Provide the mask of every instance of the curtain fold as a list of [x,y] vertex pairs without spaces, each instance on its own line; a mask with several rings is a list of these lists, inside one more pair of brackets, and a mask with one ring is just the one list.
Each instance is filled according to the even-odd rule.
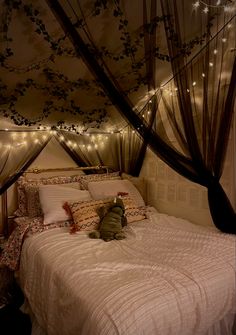
[[137,171],[137,163],[140,158],[140,149],[142,142],[135,132],[130,127],[126,127],[121,133],[106,133],[102,134],[98,133],[94,133],[87,135],[82,135],[70,132],[62,131],[58,131],[56,137],[59,142],[76,163],[80,166],[90,166],[105,165],[115,171],[123,172],[134,175],[138,175],[140,171]]
[[3,194],[23,173],[32,163],[35,159],[40,153],[51,139],[51,135],[44,132],[38,131],[17,132],[8,130],[10,131],[1,131],[0,134],[0,194]]
[[[106,94],[124,117],[142,138],[158,156],[177,172],[190,180],[208,188],[209,205],[213,220],[217,228],[224,232],[236,234],[236,215],[228,199],[219,182],[229,134],[229,127],[232,117],[236,91],[235,63],[235,56],[225,49],[225,41],[228,35],[235,42],[235,30],[227,31],[226,26],[212,43],[206,44],[205,53],[201,53],[190,64],[186,64],[186,54],[179,52],[183,43],[181,37],[181,29],[176,2],[168,0],[161,0],[163,14],[171,18],[165,26],[167,44],[174,78],[165,89],[168,96],[168,111],[165,110],[165,104],[161,103],[156,111],[156,117],[161,115],[162,119],[156,118],[155,126],[150,130],[148,123],[142,116],[138,114],[129,98],[125,96],[116,80],[107,73],[92,54],[79,33],[72,24],[58,1],[48,1],[49,5],[60,22],[62,27],[70,38],[77,51],[95,77],[101,84]],[[221,40],[221,52],[214,52],[214,47]],[[159,132],[160,129],[166,133],[164,139]],[[175,125],[177,125],[177,137],[173,136],[176,132]],[[168,118],[172,120],[171,125]]]
[[[181,118],[182,124],[182,138],[185,138],[188,148],[188,153],[192,160],[194,169],[208,191],[209,208],[215,225],[221,230],[228,233],[236,233],[236,214],[228,198],[219,182],[223,169],[226,152],[229,138],[230,128],[233,118],[234,108],[236,93],[236,57],[230,53],[230,47],[225,45],[226,40],[230,40],[235,44],[235,32],[229,30],[227,26],[211,41],[207,45],[200,57],[186,65],[184,57],[179,57],[176,61],[176,53],[175,42],[169,38],[169,29],[166,24],[165,28],[172,68],[174,75],[173,84],[178,92],[176,97],[177,103],[177,108]],[[168,0],[161,0],[162,8],[164,14],[170,14],[173,18],[172,24],[176,32],[181,43],[181,35],[179,27],[179,18],[178,9],[175,2]],[[171,108],[169,112],[171,118],[175,119],[176,109]],[[181,137],[176,140],[181,144]]]

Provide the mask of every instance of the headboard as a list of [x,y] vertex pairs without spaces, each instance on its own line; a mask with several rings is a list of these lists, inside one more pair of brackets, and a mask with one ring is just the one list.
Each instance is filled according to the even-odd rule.
[[[35,168],[29,169],[25,171],[24,171],[23,175],[32,174],[36,174],[38,175],[43,173],[60,172],[60,173],[67,172],[85,171],[90,170],[105,170],[107,174],[109,171],[109,167],[107,166],[102,166],[98,165],[100,166],[79,167],[73,167],[53,168],[41,169]],[[3,233],[5,237],[8,237],[9,233],[8,224],[8,206],[7,195],[7,191],[6,191],[2,194],[1,198],[2,216]]]

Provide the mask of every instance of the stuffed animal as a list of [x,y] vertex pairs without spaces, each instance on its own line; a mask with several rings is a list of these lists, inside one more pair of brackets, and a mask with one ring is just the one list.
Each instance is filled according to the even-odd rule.
[[120,240],[125,238],[125,234],[123,233],[122,229],[126,224],[127,226],[127,221],[125,215],[124,216],[125,210],[124,205],[122,199],[120,198],[115,198],[114,202],[110,207],[107,212],[101,220],[98,230],[90,233],[89,236],[91,238],[100,238],[104,240],[105,241],[110,241],[114,239]]

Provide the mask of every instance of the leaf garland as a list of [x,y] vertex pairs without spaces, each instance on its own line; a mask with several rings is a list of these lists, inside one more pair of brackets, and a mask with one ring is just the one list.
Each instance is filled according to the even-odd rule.
[[[105,95],[99,83],[94,80],[90,81],[83,79],[71,80],[62,73],[55,72],[48,66],[55,61],[55,57],[65,56],[68,57],[77,57],[73,48],[69,48],[65,44],[67,38],[65,34],[57,38],[53,38],[48,31],[46,25],[40,16],[40,11],[31,4],[24,2],[24,0],[4,0],[3,4],[5,11],[3,29],[3,42],[7,43],[7,47],[0,54],[0,65],[10,72],[21,73],[25,73],[35,70],[41,70],[46,79],[46,85],[36,83],[33,79],[27,79],[22,83],[18,83],[10,95],[7,94],[8,90],[5,84],[0,81],[0,104],[8,106],[0,110],[3,116],[9,118],[16,124],[29,126],[39,124],[51,114],[55,112],[64,114],[78,115],[84,128],[93,127],[99,128],[103,122],[107,122],[108,118],[106,107],[113,105]],[[171,16],[157,16],[150,23],[140,27],[139,30],[133,37],[129,31],[129,22],[121,8],[119,0],[95,0],[91,6],[92,17],[97,18],[105,11],[110,11],[116,23],[122,46],[122,50],[117,53],[110,51],[106,46],[102,46],[95,48],[88,43],[87,46],[97,59],[111,60],[120,65],[124,63],[130,62],[130,69],[120,74],[113,74],[120,81],[131,83],[127,79],[132,78],[132,84],[128,87],[124,88],[124,93],[128,95],[139,90],[143,86],[147,84],[147,78],[144,69],[146,59],[140,56],[143,45],[145,31],[152,35],[161,24],[167,24],[168,38],[175,42],[176,47],[178,51],[173,57],[177,58],[181,55],[188,57],[197,45],[202,45],[210,33],[214,16],[212,16],[204,33],[186,42],[181,43],[178,35],[174,30]],[[8,35],[8,29],[12,21],[12,17],[13,11],[22,11],[33,25],[35,33],[43,39],[49,46],[52,53],[46,58],[36,63],[20,68],[15,68],[7,63],[8,59],[14,56],[14,52],[10,46],[12,40]],[[25,117],[17,111],[16,105],[20,97],[25,96],[30,88],[42,91],[50,98],[45,101],[41,114],[34,118],[29,119]],[[100,108],[96,108],[89,110],[82,110],[69,95],[78,90],[83,90],[91,93],[95,96],[103,98],[103,104]],[[162,52],[158,46],[153,51],[156,58],[164,62],[169,62],[172,60],[169,55]],[[84,18],[78,18],[74,25],[78,29],[86,29],[86,23]],[[61,119],[56,126],[66,127],[65,122]],[[67,102],[67,106],[58,106],[57,102]]]

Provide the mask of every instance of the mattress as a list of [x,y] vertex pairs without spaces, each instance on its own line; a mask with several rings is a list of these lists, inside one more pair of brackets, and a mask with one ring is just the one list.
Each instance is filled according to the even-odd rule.
[[[106,242],[99,240],[88,239],[87,232],[80,232],[73,235],[68,233],[68,228],[57,228],[38,233],[26,239],[23,245],[20,264],[20,283],[32,311],[42,329],[49,335],[112,335],[116,334],[129,335],[209,335],[213,325],[227,318],[231,320],[236,311],[235,290],[235,270],[236,266],[235,247],[235,237],[227,234],[220,233],[216,229],[197,226],[187,221],[162,214],[153,211],[149,218],[129,225],[125,228],[126,240]],[[231,334],[229,329],[219,335]]]

